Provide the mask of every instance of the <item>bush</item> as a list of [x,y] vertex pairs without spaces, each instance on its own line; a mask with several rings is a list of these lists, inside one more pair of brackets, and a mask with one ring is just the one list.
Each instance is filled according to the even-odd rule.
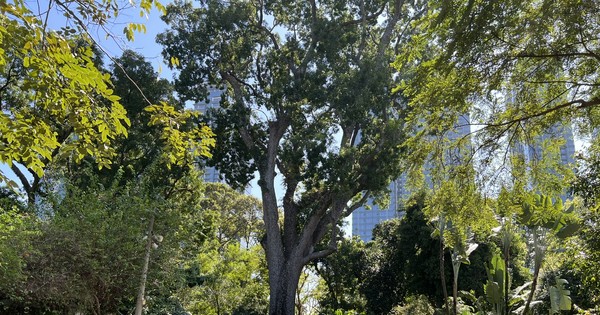
[[425,295],[419,295],[415,296],[409,296],[406,300],[404,305],[394,307],[389,314],[392,315],[434,315],[435,311],[434,307],[430,303]]

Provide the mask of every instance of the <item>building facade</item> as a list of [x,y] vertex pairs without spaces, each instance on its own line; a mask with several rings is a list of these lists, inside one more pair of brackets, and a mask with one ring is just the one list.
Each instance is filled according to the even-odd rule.
[[[385,209],[381,209],[370,201],[366,205],[355,210],[352,214],[352,235],[361,237],[359,238],[366,242],[372,240],[372,232],[376,225],[384,221],[394,218],[403,216],[403,201],[411,195],[407,188],[407,179],[406,175],[402,175],[391,183],[389,187],[390,195],[390,200],[389,207]],[[454,131],[447,134],[448,139],[452,141],[456,141],[464,137],[468,137],[471,131],[469,115],[462,115],[459,118]],[[456,149],[448,153],[449,164],[459,163],[458,159],[461,157],[460,149]],[[430,184],[431,182],[428,167],[424,166],[425,183]]]
[[[220,104],[221,98],[223,91],[214,86],[208,86],[208,96],[206,101],[201,101],[194,104],[194,109],[204,114],[209,110],[219,108]],[[224,182],[220,174],[216,168],[208,166],[204,167],[203,181],[210,182],[215,183],[220,182]]]
[[[574,165],[575,159],[575,142],[573,133],[570,125],[563,125],[557,124],[550,128],[543,134],[535,138],[529,143],[525,143],[519,142],[512,148],[513,154],[521,156],[526,165],[531,165],[544,158],[544,146],[549,142],[559,140],[563,143],[559,147],[560,153],[560,164],[565,165]],[[568,193],[564,193],[560,196],[563,202],[571,197]]]

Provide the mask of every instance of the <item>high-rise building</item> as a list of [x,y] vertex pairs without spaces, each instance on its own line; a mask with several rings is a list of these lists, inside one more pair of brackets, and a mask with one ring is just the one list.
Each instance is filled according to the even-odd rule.
[[540,136],[535,138],[533,142],[527,144],[521,143],[517,144],[516,152],[522,154],[526,162],[529,163],[539,160],[543,158],[543,146],[545,142],[558,139],[562,139],[564,142],[560,147],[561,163],[566,165],[574,163],[575,146],[573,133],[570,126],[555,125]]
[[[201,101],[194,104],[194,109],[204,114],[211,109],[215,109],[219,107],[223,91],[214,86],[208,86],[208,96],[206,101]],[[208,166],[204,168],[204,173],[203,178],[205,182],[224,182],[219,173],[217,169],[213,167]]]
[[402,216],[402,200],[408,193],[406,190],[406,176],[402,175],[401,177],[391,183],[389,187],[390,193],[390,202],[389,207],[385,209],[381,209],[368,200],[368,204],[357,209],[352,214],[352,235],[361,237],[359,238],[365,242],[371,240],[373,228],[379,223],[393,218]]
[[[544,146],[547,141],[562,140],[563,142],[560,147],[560,163],[563,165],[571,165],[574,163],[575,149],[575,143],[571,125],[564,125],[558,124],[553,126],[540,136],[534,138],[532,142],[528,143],[524,143],[520,142],[513,146],[512,151],[513,154],[521,155],[526,165],[529,165],[544,158]],[[564,194],[560,196],[564,201],[570,197],[568,194]]]
[[[359,238],[366,242],[372,240],[372,232],[376,225],[384,221],[397,217],[402,217],[404,213],[403,210],[403,200],[409,196],[409,192],[407,188],[407,179],[406,175],[402,175],[392,182],[389,187],[390,195],[390,202],[389,207],[385,209],[381,209],[370,201],[366,205],[355,210],[352,214],[352,235],[361,237]],[[470,133],[470,120],[469,115],[462,115],[459,118],[454,130],[447,135],[448,139],[455,141],[463,137],[467,137]],[[460,163],[455,159],[461,156],[458,148],[456,151],[448,152],[450,163]],[[425,168],[425,183],[431,183],[427,165]]]

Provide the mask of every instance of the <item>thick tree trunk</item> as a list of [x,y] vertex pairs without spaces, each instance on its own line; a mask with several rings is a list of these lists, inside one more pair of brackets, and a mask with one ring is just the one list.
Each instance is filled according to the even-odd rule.
[[144,259],[143,264],[141,278],[136,302],[135,315],[142,315],[145,290],[145,286],[147,278],[150,255],[152,248],[152,242],[154,219],[154,215],[151,215],[149,225],[147,233],[147,240]]
[[[293,315],[295,312],[295,299],[299,281],[303,266],[300,259],[288,258],[278,264],[278,268],[277,277],[269,277],[270,293],[270,300],[269,315]],[[270,265],[268,269],[272,269]]]

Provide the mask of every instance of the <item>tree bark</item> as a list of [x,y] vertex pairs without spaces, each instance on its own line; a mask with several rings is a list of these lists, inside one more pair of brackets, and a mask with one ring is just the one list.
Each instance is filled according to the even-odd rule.
[[[281,261],[280,269],[278,267],[277,278],[269,278],[270,294],[270,300],[269,315],[294,315],[295,311],[295,299],[299,281],[303,265],[299,257],[291,258]],[[272,269],[270,265],[268,269]]]
[[440,275],[442,288],[443,292],[444,300],[446,311],[447,314],[450,314],[450,308],[448,302],[448,295],[446,285],[444,267],[444,252],[443,235],[440,235],[439,248],[439,255]]
[[147,240],[144,259],[143,264],[140,284],[139,286],[137,298],[136,302],[135,315],[142,315],[144,301],[145,287],[147,278],[150,255],[152,249],[153,235],[154,216],[152,213],[150,220],[147,235]]
[[458,286],[458,282],[457,284],[458,278],[458,271],[457,271],[454,276],[453,285],[453,311],[454,315],[457,315],[457,308]]
[[542,266],[535,266],[535,267],[531,288],[530,293],[526,302],[526,304],[524,310],[522,314],[525,315],[529,314],[530,309],[530,305],[533,300],[533,298],[537,285],[537,283],[539,275],[540,267]]
[[541,227],[536,227],[533,231],[533,238],[535,255],[534,256],[534,273],[533,277],[532,284],[529,296],[526,302],[524,310],[522,314],[525,315],[529,314],[530,310],[530,305],[533,299],[536,289],[539,276],[539,272],[544,258],[545,250],[541,249],[542,245],[540,244],[541,240],[539,239],[543,236],[538,235],[538,231]]
[[530,305],[533,299],[534,293],[535,293],[535,289],[537,286],[537,282],[539,275],[539,268],[536,268],[534,272],[533,278],[532,285],[529,296],[526,303],[525,308],[523,312],[523,315],[527,315],[529,313],[530,309]]

